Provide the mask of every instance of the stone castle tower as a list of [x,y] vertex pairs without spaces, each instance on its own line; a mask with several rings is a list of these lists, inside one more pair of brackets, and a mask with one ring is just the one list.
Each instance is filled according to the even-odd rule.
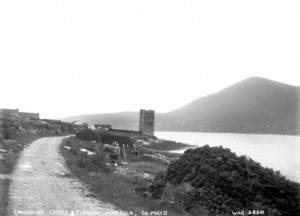
[[139,130],[142,134],[147,135],[153,136],[154,134],[154,118],[155,114],[154,110],[145,110],[141,109],[140,112],[139,129]]

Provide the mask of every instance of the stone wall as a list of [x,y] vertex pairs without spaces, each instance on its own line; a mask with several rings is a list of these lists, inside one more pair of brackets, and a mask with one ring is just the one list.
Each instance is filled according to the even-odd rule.
[[153,136],[154,134],[154,124],[155,126],[154,118],[155,114],[153,110],[145,110],[141,109],[140,112],[140,118],[139,125],[139,129],[142,134],[147,135]]
[[39,119],[39,113],[22,112],[18,112],[20,111],[17,109],[0,109],[0,119],[8,119],[6,118],[17,120],[15,119],[30,118],[35,119]]
[[39,119],[39,113],[34,113],[24,112],[20,112],[18,113],[20,118],[28,118],[35,119]]
[[18,116],[19,110],[17,109],[0,109],[0,118],[18,118]]
[[12,139],[19,135],[39,134],[40,135],[55,135],[63,133],[75,133],[76,129],[79,127],[71,123],[65,122],[58,120],[50,120],[44,119],[40,121],[38,113],[31,113],[21,112],[17,109],[0,109],[0,138],[8,139]]

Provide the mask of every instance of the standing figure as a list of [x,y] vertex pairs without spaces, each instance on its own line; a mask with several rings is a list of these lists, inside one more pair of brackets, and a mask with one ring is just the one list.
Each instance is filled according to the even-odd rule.
[[137,150],[136,143],[133,143],[132,148],[133,146],[133,152],[135,156],[138,156],[138,151]]
[[127,159],[126,158],[126,152],[125,145],[124,144],[120,144],[120,155],[123,160]]

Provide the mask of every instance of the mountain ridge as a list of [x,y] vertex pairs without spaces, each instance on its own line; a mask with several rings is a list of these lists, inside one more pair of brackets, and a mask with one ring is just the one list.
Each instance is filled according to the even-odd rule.
[[[216,93],[201,97],[179,108],[166,113],[156,113],[156,130],[169,131],[185,131],[246,133],[288,134],[299,134],[298,128],[299,108],[298,104],[300,88],[295,86],[274,81],[260,77],[251,77],[232,85]],[[105,124],[110,123],[113,127],[127,129],[138,129],[138,112],[120,112],[118,113],[82,115],[76,117],[93,125],[100,122]],[[64,119],[69,120],[76,119],[74,117]]]

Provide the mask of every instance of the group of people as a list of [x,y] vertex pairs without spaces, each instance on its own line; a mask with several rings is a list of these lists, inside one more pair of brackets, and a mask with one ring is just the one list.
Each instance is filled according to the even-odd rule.
[[112,144],[112,146],[116,147],[118,150],[119,151],[115,153],[118,154],[121,158],[122,159],[126,159],[126,148],[125,144],[119,144],[118,142],[114,141]]
[[[126,153],[126,151],[129,147],[129,145],[123,144],[119,144],[118,142],[114,141],[111,145],[112,149],[111,150],[110,157],[112,161],[113,162],[114,162],[119,159],[125,160],[127,156]],[[137,146],[134,142],[132,146],[131,145],[131,150],[134,155],[137,156],[138,156],[138,153]],[[108,146],[105,148],[109,148]]]

